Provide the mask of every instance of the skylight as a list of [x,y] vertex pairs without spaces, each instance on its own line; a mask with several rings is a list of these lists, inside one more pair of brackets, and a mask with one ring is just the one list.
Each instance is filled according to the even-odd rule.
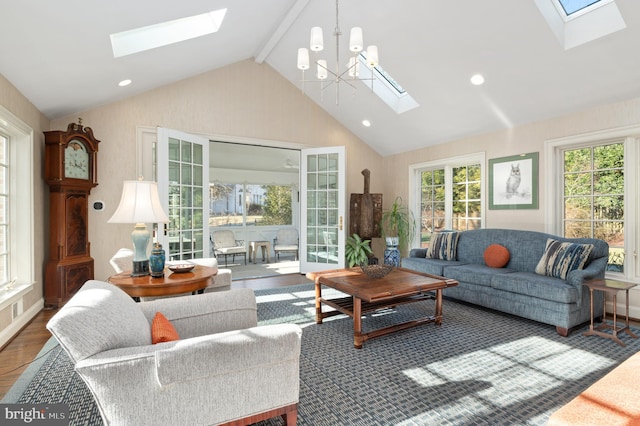
[[558,0],[564,11],[568,16],[573,14],[594,4],[600,2],[600,0]]
[[565,50],[587,43],[626,28],[624,20],[614,0],[533,0],[554,33],[563,46]]
[[168,45],[214,33],[218,31],[226,14],[226,9],[220,9],[220,10],[165,22],[109,35],[110,36],[114,58],[120,57]]
[[372,69],[367,65],[365,52],[362,52],[357,56],[360,63],[359,69],[360,77],[365,85],[371,88],[374,93],[398,114],[408,111],[419,106],[419,105],[402,87],[396,80],[392,77],[379,65]]

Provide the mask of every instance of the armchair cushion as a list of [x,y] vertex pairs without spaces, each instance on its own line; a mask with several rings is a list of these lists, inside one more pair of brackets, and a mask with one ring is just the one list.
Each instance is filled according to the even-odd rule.
[[[156,378],[160,386],[167,386],[172,384],[194,380],[200,380],[205,377],[224,375],[232,371],[239,371],[249,368],[257,367],[270,369],[280,364],[290,362],[297,362],[300,354],[300,346],[301,330],[297,325],[289,324],[282,324],[256,327],[242,330],[237,330],[194,338],[184,341],[180,344],[155,352]],[[207,356],[203,357],[204,352]]]
[[[75,363],[97,353],[112,349],[133,346],[149,345],[151,341],[150,322],[136,305],[135,301],[122,290],[111,284],[93,280],[87,282],[46,325]],[[80,316],[83,321],[77,321]]]
[[180,339],[179,335],[176,330],[171,323],[161,312],[157,312],[152,322],[151,330],[152,338],[152,344],[154,344],[171,341],[178,340]]

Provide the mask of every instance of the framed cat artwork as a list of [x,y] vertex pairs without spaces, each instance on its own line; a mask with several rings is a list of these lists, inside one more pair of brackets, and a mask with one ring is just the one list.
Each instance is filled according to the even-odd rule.
[[538,152],[491,159],[489,161],[489,209],[538,209]]

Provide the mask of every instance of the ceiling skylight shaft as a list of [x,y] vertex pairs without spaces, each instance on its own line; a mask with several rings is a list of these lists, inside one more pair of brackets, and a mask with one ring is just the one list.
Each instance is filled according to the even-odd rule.
[[114,57],[120,57],[156,48],[184,41],[217,32],[221,26],[223,20],[227,9],[220,9],[220,10],[139,28],[126,31],[110,35]]

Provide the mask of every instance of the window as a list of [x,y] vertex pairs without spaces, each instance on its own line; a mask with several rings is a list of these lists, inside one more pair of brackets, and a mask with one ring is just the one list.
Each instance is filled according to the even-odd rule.
[[0,309],[17,300],[24,294],[32,289],[34,280],[33,193],[33,130],[4,108],[0,107]]
[[563,150],[563,236],[573,238],[597,238],[607,241],[610,247],[607,271],[624,272],[625,243],[624,202],[624,142],[618,142],[572,149]]
[[427,247],[434,232],[450,229],[461,231],[482,228],[484,199],[482,192],[482,185],[484,173],[484,154],[458,158],[411,166],[413,176],[415,176],[412,193],[420,195],[410,202],[415,211],[419,211],[420,229],[420,247]]
[[0,133],[0,283],[5,283],[9,282],[9,242],[11,238],[11,230],[9,226],[9,205],[10,207],[8,187],[10,182],[9,177],[9,168],[7,151],[9,147],[9,138],[5,135]]
[[549,159],[546,164],[547,183],[546,194],[546,205],[550,207],[546,213],[547,232],[568,237],[587,237],[603,239],[610,245],[607,274],[621,275],[630,279],[637,279],[639,273],[631,254],[636,252],[640,238],[638,233],[640,222],[637,212],[639,205],[635,202],[640,184],[640,170],[636,170],[640,160],[640,127],[634,126],[547,141],[545,157]]
[[573,14],[590,6],[600,2],[600,0],[558,0],[558,1],[566,15],[568,16]]
[[210,214],[209,223],[211,227],[242,226],[292,225],[292,202],[293,188],[289,185],[266,185],[231,183],[210,183]]

